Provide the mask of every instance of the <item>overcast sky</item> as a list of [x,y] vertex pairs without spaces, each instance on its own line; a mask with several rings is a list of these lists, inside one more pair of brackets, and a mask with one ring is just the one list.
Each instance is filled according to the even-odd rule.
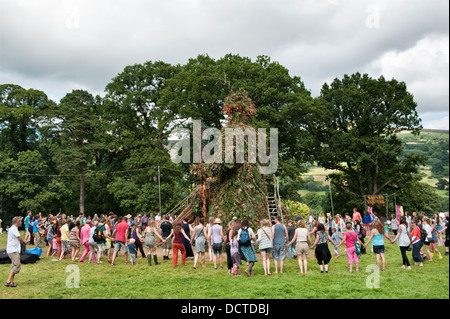
[[159,60],[174,64],[183,64],[200,54],[206,54],[217,59],[228,53],[238,54],[255,60],[258,55],[267,55],[290,70],[291,75],[299,75],[314,97],[318,95],[323,84],[355,72],[366,73],[375,78],[383,75],[406,83],[409,91],[414,95],[425,128],[449,129],[449,0],[443,0],[269,0],[79,0],[0,0],[0,83],[14,83],[23,87],[42,90],[53,100],[58,101],[67,93],[80,88],[103,96],[106,84],[128,65]]

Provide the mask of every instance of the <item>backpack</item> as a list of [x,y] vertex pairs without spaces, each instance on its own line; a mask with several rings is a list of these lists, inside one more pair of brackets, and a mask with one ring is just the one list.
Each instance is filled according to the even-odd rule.
[[97,226],[95,229],[93,236],[93,240],[96,242],[103,240],[105,240],[105,236],[102,230],[100,229],[104,226]]
[[421,234],[421,238],[420,238],[423,243],[425,242],[428,236],[427,231],[423,228],[422,227]]
[[251,242],[250,239],[249,233],[247,229],[241,229],[240,240],[240,245],[243,246],[249,246]]

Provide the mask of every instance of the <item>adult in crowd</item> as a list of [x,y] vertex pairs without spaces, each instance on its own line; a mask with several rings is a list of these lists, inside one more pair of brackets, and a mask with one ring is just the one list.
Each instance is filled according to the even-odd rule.
[[102,216],[99,223],[97,227],[97,231],[99,235],[100,233],[100,237],[96,242],[98,247],[97,260],[97,264],[101,264],[101,258],[102,254],[106,253],[108,260],[109,264],[111,261],[108,254],[108,250],[111,248],[110,244],[107,240],[111,238],[110,236],[109,227],[107,224],[107,218],[104,216]]
[[302,216],[301,216],[300,212],[298,212],[296,218],[296,222],[297,224],[299,220],[303,220]]
[[182,265],[185,266],[186,264],[186,252],[182,240],[183,235],[185,238],[190,240],[187,236],[182,227],[180,222],[175,222],[171,231],[171,232],[167,238],[162,241],[164,242],[170,240],[172,236],[174,237],[172,247],[173,245],[173,267],[177,267],[178,255],[178,251],[182,252],[181,253],[182,259]]
[[147,215],[147,212],[145,212],[141,219],[141,230],[144,230],[148,225],[149,219]]
[[318,218],[318,222],[324,224],[325,226],[325,217],[324,217],[322,212],[320,212]]
[[411,223],[411,233],[412,253],[413,261],[415,262],[415,266],[423,266],[423,259],[420,253],[423,244],[421,240],[421,230],[418,226],[418,218],[416,217],[417,218],[412,218]]
[[90,237],[91,224],[91,220],[89,219],[88,218],[85,222],[85,224],[81,229],[80,231],[81,243],[85,248],[85,249],[79,261],[80,262],[84,262],[84,260],[90,251],[89,241]]
[[262,257],[262,261],[263,265],[264,273],[265,276],[271,275],[270,268],[270,255],[272,251],[273,245],[272,235],[272,231],[270,227],[270,220],[264,219],[260,221],[261,228],[257,232],[257,238],[256,242],[259,246],[259,250]]
[[442,235],[442,231],[444,228],[444,224],[441,220],[439,213],[435,213],[434,216],[435,227],[437,239],[437,244],[438,246],[442,246],[444,245]]
[[193,260],[194,255],[191,244],[190,237],[191,231],[193,231],[192,227],[191,226],[188,222],[188,218],[184,218],[182,222],[182,226],[185,233],[189,239],[188,241],[186,238],[182,237],[182,241],[186,251],[186,258],[192,258]]
[[127,222],[122,216],[118,216],[117,223],[115,228],[112,233],[112,237],[115,238],[114,245],[114,252],[112,258],[111,265],[115,266],[115,260],[118,252],[122,249],[124,253],[124,261],[126,265],[128,262],[128,241],[129,227]]
[[25,221],[24,220],[25,234],[25,242],[29,242],[30,241],[32,236],[32,232],[30,232],[30,226],[32,227],[31,223],[32,221],[32,213],[29,209],[26,214]]
[[253,271],[254,263],[257,262],[256,253],[252,241],[256,239],[256,237],[253,231],[249,226],[249,222],[246,219],[242,221],[241,228],[239,229],[237,239],[240,243],[240,247],[244,261],[248,262],[247,263],[247,267],[244,272],[245,272],[247,276],[253,276]]
[[70,230],[69,241],[69,243],[72,249],[72,261],[76,261],[78,253],[80,252],[81,243],[80,232],[80,228],[81,224],[80,220],[76,220],[74,227]]
[[195,251],[194,264],[193,268],[197,270],[197,263],[200,256],[201,256],[202,263],[202,267],[206,267],[205,260],[205,247],[206,241],[208,236],[206,227],[204,225],[204,218],[201,218],[197,217],[195,221],[194,233],[192,237],[192,242],[195,247]]
[[352,221],[358,220],[358,221],[362,222],[362,218],[360,213],[357,210],[357,208],[353,208]]
[[339,214],[337,214],[337,219],[336,223],[337,225],[337,229],[338,233],[342,233],[346,231],[345,222],[343,217]]
[[[296,227],[290,219],[288,222],[287,230],[288,234],[288,242],[290,242],[293,238],[295,234],[296,228]],[[289,246],[287,250],[288,252],[288,258],[291,259],[295,259],[297,258],[295,250],[295,241],[293,244]]]
[[394,237],[393,242],[397,241],[397,243],[400,249],[402,257],[402,268],[405,269],[411,270],[410,263],[406,253],[411,244],[411,241],[410,236],[408,232],[408,227],[407,223],[406,218],[405,216],[401,216],[400,219],[400,223],[397,235]]
[[230,272],[230,274],[233,267],[233,264],[231,256],[231,248],[230,244],[232,237],[235,223],[233,219],[228,223],[227,228],[227,230],[225,234],[225,240],[224,245],[225,243],[225,248],[227,260],[227,264],[228,272]]
[[32,225],[33,227],[33,232],[34,244],[37,248],[39,246],[41,239],[40,228],[42,224],[41,225],[41,220],[39,215],[37,215],[36,214],[35,219]]
[[206,225],[207,229],[208,239],[208,245],[209,261],[212,261],[213,259],[213,254],[212,245],[210,240],[211,236],[211,231],[212,227],[214,224],[214,217],[210,217],[209,220],[208,224]]
[[371,232],[367,244],[363,245],[365,249],[372,240],[373,251],[376,256],[376,263],[379,270],[380,268],[380,256],[382,261],[382,271],[385,271],[386,265],[385,252],[384,237],[392,243],[395,242],[386,234],[386,230],[382,223],[379,220],[373,223],[374,228]]
[[159,265],[160,263],[157,258],[156,249],[156,237],[158,237],[162,242],[163,238],[157,231],[156,228],[156,224],[155,220],[149,220],[148,225],[145,229],[144,232],[144,240],[145,248],[147,249],[147,253],[148,265],[151,266],[152,262],[152,255],[155,265]]
[[286,243],[288,240],[288,234],[287,229],[285,225],[281,224],[281,217],[276,215],[275,221],[275,225],[272,226],[272,237],[273,243],[272,256],[274,261],[275,269],[274,273],[278,273],[278,260],[280,263],[280,273],[283,273],[284,262],[286,255]]
[[359,239],[362,244],[360,250],[361,248],[361,254],[366,254],[366,250],[364,246],[364,239],[366,236],[365,228],[363,226],[360,222],[359,220],[355,220],[354,225],[354,229],[357,234],[358,239]]
[[49,257],[53,249],[53,240],[55,236],[56,230],[56,219],[52,219],[47,227],[46,238],[47,242],[49,243],[46,256]]
[[61,249],[60,260],[64,259],[66,254],[69,254],[70,250],[71,250],[69,242],[70,231],[69,229],[70,219],[69,219],[61,221],[63,222],[63,223],[60,229],[61,235]]
[[328,273],[328,265],[331,258],[331,254],[328,247],[328,241],[332,242],[332,238],[329,235],[325,230],[324,224],[319,223],[317,226],[317,230],[315,236],[316,236],[314,244],[311,246],[311,250],[315,248],[315,253],[319,266],[321,274],[324,270],[324,268],[326,273]]
[[326,226],[328,227],[326,227],[330,236],[332,236],[332,229],[335,228],[336,228],[336,223],[334,221],[333,216],[329,213],[327,213]]
[[163,239],[163,245],[162,243],[163,253],[163,260],[169,260],[169,256],[170,250],[172,247],[172,242],[170,237],[168,236],[172,233],[173,227],[172,223],[169,221],[170,217],[171,216],[165,214],[164,219],[161,223],[160,228],[160,234]]
[[5,281],[5,286],[10,287],[17,287],[17,285],[14,281],[15,275],[20,272],[21,264],[20,257],[21,249],[21,245],[23,241],[18,229],[21,225],[22,217],[17,216],[12,219],[12,226],[8,229],[7,244],[6,251],[11,261],[11,268],[9,276],[6,282]]
[[289,247],[295,243],[295,247],[297,259],[300,271],[300,274],[307,274],[307,268],[308,266],[307,261],[307,257],[310,245],[311,245],[311,241],[308,230],[306,227],[306,224],[304,220],[299,220],[297,223],[297,228],[295,232],[294,236],[291,240],[287,245]]
[[369,234],[371,230],[371,227],[373,220],[372,214],[368,213],[370,212],[365,210],[364,212],[363,219],[363,223],[366,235],[367,234]]
[[161,222],[161,215],[159,211],[155,217],[155,223],[156,227],[160,227],[159,226]]
[[310,232],[311,232],[314,226],[313,225],[314,219],[315,219],[312,212],[310,210],[309,215],[307,219],[307,227],[308,227]]
[[211,233],[209,237],[209,239],[211,243],[213,251],[213,257],[214,269],[217,270],[217,257],[219,257],[219,263],[221,270],[223,267],[223,252],[222,254],[223,242],[225,238],[225,237],[223,233],[223,229],[221,225],[221,221],[218,217],[214,220],[214,224],[211,228]]
[[449,254],[449,246],[450,240],[449,227],[449,214],[447,211],[445,214],[444,225],[444,227],[442,231],[440,232],[445,232],[446,236],[446,239],[444,244],[446,249],[445,256],[448,256]]
[[88,256],[89,263],[95,263],[95,259],[97,253],[98,255],[98,246],[96,242],[95,242],[93,238],[94,232],[95,232],[98,225],[98,220],[97,220],[94,222],[93,223],[91,219],[91,223],[92,227],[90,228],[89,241],[88,240],[90,250],[89,253],[89,258]]
[[352,230],[352,223],[348,222],[346,225],[347,232],[344,233],[344,237],[336,247],[340,247],[345,241],[346,245],[346,251],[348,260],[349,268],[349,272],[352,273],[353,269],[353,262],[355,265],[356,270],[354,271],[359,272],[359,257],[357,254],[356,248],[356,243],[359,242],[361,246],[361,248],[364,244],[358,237],[358,233]]
[[391,228],[394,235],[395,236],[396,236],[399,228],[399,224],[397,219],[395,215],[393,214],[391,214]]
[[135,241],[136,249],[140,251],[142,258],[146,258],[146,257],[143,246],[141,241],[141,237],[142,238],[140,225],[141,225],[139,221],[135,221],[135,223],[132,229],[132,231],[131,238],[135,239]]

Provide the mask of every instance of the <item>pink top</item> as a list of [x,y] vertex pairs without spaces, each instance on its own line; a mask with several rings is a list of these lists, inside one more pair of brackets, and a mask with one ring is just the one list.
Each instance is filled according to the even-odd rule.
[[90,225],[86,225],[82,227],[80,231],[80,235],[82,243],[83,244],[84,244],[89,241],[90,233],[90,229],[91,229]]
[[357,233],[352,231],[353,232],[350,232],[344,233],[346,240],[346,246],[349,247],[353,247],[355,246],[353,241],[352,238],[356,241],[355,242],[357,241]]

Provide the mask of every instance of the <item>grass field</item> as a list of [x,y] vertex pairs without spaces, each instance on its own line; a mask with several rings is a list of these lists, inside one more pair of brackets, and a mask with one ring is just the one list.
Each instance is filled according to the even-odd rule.
[[[18,285],[15,289],[0,285],[0,298],[5,299],[13,298],[34,299],[78,299],[82,298],[113,299],[128,299],[132,298],[147,299],[278,299],[357,299],[449,299],[449,258],[444,256],[444,259],[425,263],[424,267],[414,267],[409,271],[401,268],[401,255],[397,245],[386,244],[387,270],[380,273],[379,288],[368,288],[366,282],[369,276],[374,276],[373,271],[365,272],[368,265],[375,265],[375,255],[370,252],[370,244],[367,253],[361,257],[360,273],[349,273],[346,255],[344,251],[345,245],[340,247],[341,257],[332,259],[329,266],[329,274],[320,274],[312,249],[309,258],[309,269],[307,275],[299,275],[296,261],[286,259],[284,273],[265,277],[259,255],[254,268],[254,277],[246,277],[241,266],[240,272],[242,276],[234,277],[228,273],[224,262],[225,269],[214,270],[212,262],[207,262],[207,268],[192,269],[193,261],[188,259],[186,266],[173,267],[172,261],[161,261],[162,265],[147,267],[147,260],[139,256],[134,267],[123,264],[123,255],[118,258],[114,267],[107,263],[106,258],[101,265],[66,261],[52,261],[52,257],[45,257],[46,247],[41,243],[44,252],[40,260],[34,264],[23,265],[15,280]],[[65,269],[71,264],[79,267],[80,288],[67,288],[66,283],[67,278],[71,279],[72,272]],[[10,264],[1,264],[0,269],[0,276],[4,282],[7,278],[10,270]],[[0,236],[0,249],[6,248],[6,232]],[[445,252],[445,247],[439,247],[441,253]],[[273,261],[270,270],[274,271]],[[409,251],[410,263],[412,258]]]

